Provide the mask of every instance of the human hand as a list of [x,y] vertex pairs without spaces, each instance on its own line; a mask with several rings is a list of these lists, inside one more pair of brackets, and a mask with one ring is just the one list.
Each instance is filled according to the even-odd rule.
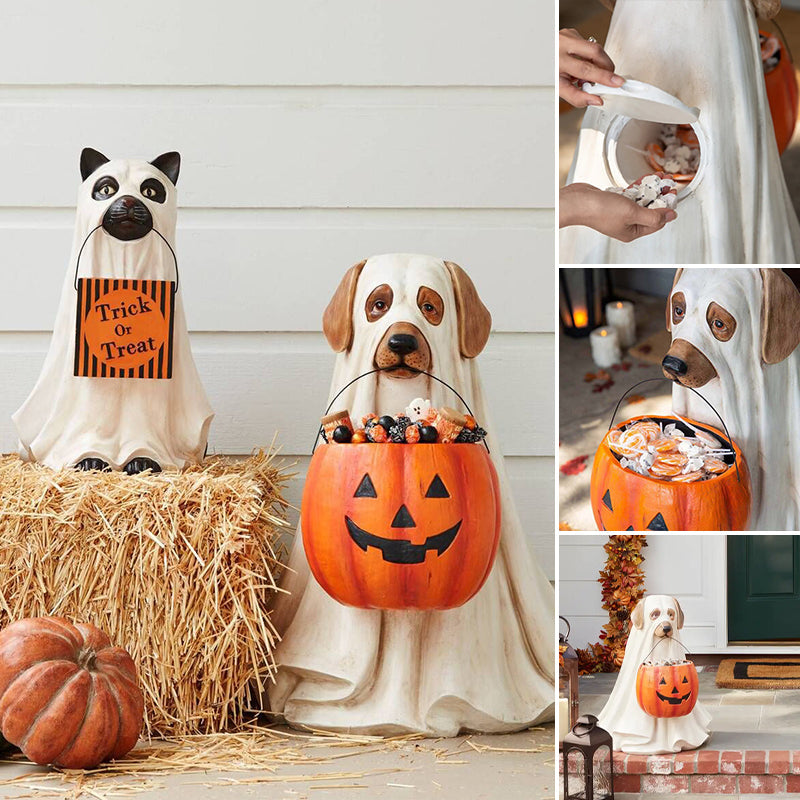
[[586,40],[574,29],[562,29],[559,33],[559,94],[562,99],[574,106],[582,108],[588,105],[600,106],[604,103],[601,98],[583,91],[574,83],[578,82],[588,82],[617,87],[624,83],[624,78],[614,73],[614,63],[598,43]]
[[643,236],[655,233],[677,217],[677,213],[672,209],[651,209],[642,207],[623,195],[604,191],[585,183],[573,183],[561,189],[559,200],[559,228],[575,225],[583,225],[622,242],[630,242]]

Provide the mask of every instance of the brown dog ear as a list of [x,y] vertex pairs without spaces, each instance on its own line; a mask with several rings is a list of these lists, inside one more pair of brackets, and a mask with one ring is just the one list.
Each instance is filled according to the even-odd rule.
[[478,355],[486,345],[491,329],[492,318],[490,313],[481,300],[471,279],[463,269],[453,262],[444,262],[450,273],[454,290],[459,330],[459,344],[461,355],[466,358],[472,358]]
[[645,599],[643,596],[637,603],[630,617],[633,626],[638,629],[642,629],[644,624],[644,609]]
[[761,313],[761,340],[763,361],[768,364],[775,364],[787,358],[800,343],[800,326],[797,321],[800,314],[800,294],[789,277],[780,268],[760,268],[763,284],[763,297]]
[[684,614],[680,605],[679,601],[673,597],[673,601],[677,612],[676,627],[679,630],[683,628],[684,622]]
[[667,299],[666,310],[666,327],[667,331],[671,331],[671,319],[672,315],[671,302],[671,295],[683,271],[683,268],[676,269],[672,287]]
[[323,331],[332,349],[336,352],[341,352],[349,349],[352,343],[353,335],[353,303],[359,276],[366,262],[366,259],[354,265],[346,272],[324,312],[323,317]]

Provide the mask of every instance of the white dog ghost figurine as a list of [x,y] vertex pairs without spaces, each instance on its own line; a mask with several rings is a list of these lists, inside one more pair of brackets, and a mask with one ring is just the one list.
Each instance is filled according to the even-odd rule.
[[650,754],[669,753],[698,748],[708,739],[710,716],[698,701],[688,715],[675,717],[655,717],[648,714],[639,706],[636,696],[636,679],[639,666],[648,658],[654,661],[683,661],[686,650],[672,637],[683,627],[684,619],[680,605],[675,598],[664,595],[649,595],[639,601],[631,616],[631,627],[623,661],[617,680],[608,701],[599,715],[600,725],[612,735],[615,749],[630,753]]
[[333,411],[348,409],[354,421],[368,413],[395,414],[419,398],[429,399],[434,407],[453,404],[453,393],[428,377],[402,368],[403,363],[432,373],[462,394],[489,433],[488,441],[499,478],[502,512],[500,543],[495,563],[482,589],[463,606],[443,611],[402,610],[386,611],[345,606],[330,598],[311,576],[298,530],[284,585],[292,594],[281,595],[274,622],[283,639],[276,652],[279,673],[269,694],[272,709],[293,725],[331,730],[383,734],[418,732],[431,736],[452,736],[463,730],[494,732],[519,730],[553,715],[553,591],[527,549],[487,409],[475,359],[489,337],[491,319],[470,279],[460,267],[430,256],[384,255],[368,259],[347,271],[324,315],[324,332],[337,355],[330,397],[356,377],[376,367],[400,367],[391,373],[378,373],[354,382],[337,401]]
[[706,404],[686,387],[693,387],[716,408],[748,463],[751,479],[752,507],[750,517],[751,530],[800,530],[800,492],[797,485],[800,466],[800,295],[788,275],[778,268],[679,268],[667,305],[667,326],[672,332],[672,345],[662,364],[665,375],[675,381],[672,407],[677,414],[718,426],[718,422]]
[[[113,469],[133,473],[179,467],[202,460],[213,415],[193,361],[178,282],[175,252],[176,188],[180,164],[179,153],[165,153],[153,161],[111,160],[89,147],[81,153],[81,178],[73,245],[48,354],[34,390],[13,417],[19,436],[22,457],[54,468]],[[85,300],[78,314],[78,291]],[[151,320],[158,320],[159,328],[151,329]]]

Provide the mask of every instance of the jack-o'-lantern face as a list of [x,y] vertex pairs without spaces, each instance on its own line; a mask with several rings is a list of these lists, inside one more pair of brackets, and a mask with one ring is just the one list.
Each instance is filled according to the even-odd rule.
[[[366,553],[369,546],[380,550],[384,561],[397,564],[418,564],[424,562],[428,552],[434,551],[440,556],[447,550],[453,542],[462,524],[461,519],[446,530],[426,537],[423,543],[415,544],[409,539],[384,538],[362,528],[345,514],[345,524],[353,542]],[[398,509],[391,523],[392,529],[415,529],[417,524],[404,502]],[[450,494],[438,473],[433,478],[424,497],[430,499],[442,499],[449,498]],[[354,497],[369,497],[378,499],[378,495],[369,473],[365,473],[354,493]]]
[[460,605],[476,593],[488,575],[498,545],[500,525],[499,489],[495,470],[484,447],[478,445],[428,444],[403,445],[389,444],[322,444],[314,454],[307,478],[302,507],[303,540],[310,566],[319,583],[334,598],[351,606],[383,608],[448,608]]
[[641,708],[648,714],[655,717],[676,717],[688,715],[696,704],[699,686],[697,672],[693,663],[688,662],[681,664],[644,664],[639,667],[636,683],[636,697]]

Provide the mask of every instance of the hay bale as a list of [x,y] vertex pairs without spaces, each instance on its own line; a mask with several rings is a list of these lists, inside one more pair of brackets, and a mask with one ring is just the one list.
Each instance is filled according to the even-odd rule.
[[151,736],[176,736],[233,730],[242,726],[247,704],[261,696],[275,669],[272,653],[277,638],[269,616],[280,567],[276,549],[287,506],[281,494],[289,475],[276,465],[272,455],[260,452],[241,462],[214,457],[181,473],[133,476],[117,473],[54,472],[43,466],[23,463],[17,456],[0,456],[0,626],[24,617],[53,614],[96,625],[129,651],[139,667],[145,702],[145,730]]

